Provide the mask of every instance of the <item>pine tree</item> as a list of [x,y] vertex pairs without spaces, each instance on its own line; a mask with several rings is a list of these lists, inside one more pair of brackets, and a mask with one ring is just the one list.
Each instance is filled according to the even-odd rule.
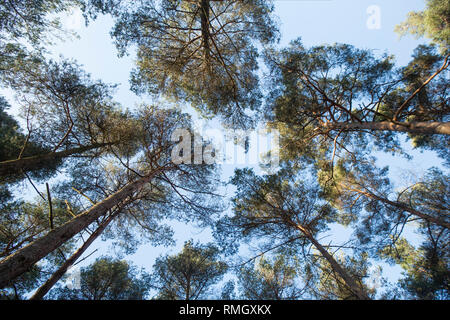
[[112,33],[121,54],[125,53],[130,45],[137,45],[137,68],[132,75],[133,91],[162,95],[189,103],[207,116],[219,115],[229,125],[244,127],[249,125],[250,118],[247,110],[256,110],[260,104],[261,95],[258,84],[257,44],[269,44],[277,39],[276,27],[272,16],[273,6],[270,1],[212,1],[208,0],[184,1],[162,0],[164,1],[147,1],[131,6],[124,5],[118,9],[110,7],[110,11],[117,21]]
[[60,287],[53,289],[50,293],[50,299],[67,300],[144,300],[148,294],[149,289],[148,276],[144,271],[139,272],[136,267],[127,262],[109,257],[101,257],[87,267],[81,268],[80,275],[80,289],[76,288],[70,289],[66,287]]
[[195,300],[209,297],[211,287],[219,281],[227,270],[227,264],[219,260],[219,250],[212,244],[203,245],[194,243],[192,240],[186,242],[181,252],[175,255],[158,257],[153,267],[154,271],[151,277],[152,287],[158,291],[156,299],[171,300]]
[[237,188],[237,193],[233,199],[234,209],[234,214],[231,218],[223,220],[219,225],[218,233],[237,234],[244,238],[269,238],[271,246],[282,245],[299,246],[299,250],[303,247],[311,245],[319,254],[343,280],[348,289],[357,299],[370,299],[362,284],[357,282],[333,256],[326,247],[317,240],[318,233],[325,230],[328,223],[334,221],[335,212],[326,202],[321,200],[318,189],[313,187],[309,188],[299,180],[295,180],[295,174],[286,170],[280,170],[276,175],[260,177],[255,175],[251,170],[245,169],[243,170],[236,170],[232,182]]

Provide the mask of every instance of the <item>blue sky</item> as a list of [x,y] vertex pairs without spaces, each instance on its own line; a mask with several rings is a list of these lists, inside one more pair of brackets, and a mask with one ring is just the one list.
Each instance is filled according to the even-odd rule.
[[[275,0],[275,13],[279,19],[282,38],[280,45],[287,45],[291,40],[301,37],[305,46],[337,43],[348,43],[360,48],[372,49],[377,53],[387,53],[395,55],[397,63],[401,65],[408,63],[414,48],[425,40],[417,40],[408,36],[401,39],[394,32],[394,26],[405,19],[407,12],[414,10],[422,10],[425,6],[424,0],[333,0],[312,0],[308,1],[296,0]],[[133,65],[133,52],[128,56],[118,59],[117,52],[109,33],[113,24],[110,18],[100,17],[85,28],[80,12],[75,12],[64,20],[66,26],[76,31],[80,38],[59,42],[50,49],[54,57],[61,55],[66,58],[72,58],[82,65],[87,72],[91,73],[94,79],[100,79],[105,82],[119,84],[115,98],[125,107],[132,108],[141,101],[147,101],[134,95],[129,89],[129,75]],[[125,258],[150,271],[155,258],[162,253],[175,253],[180,249],[184,241],[190,238],[206,240],[210,237],[208,231],[203,232],[180,223],[174,223],[177,241],[177,246],[173,248],[155,248],[149,245],[142,245],[135,254]],[[398,184],[402,185],[413,171],[420,174],[433,165],[439,165],[440,161],[432,153],[413,151],[414,156],[413,160],[399,159],[384,155],[380,156],[380,165],[390,165],[392,176]],[[87,253],[96,248],[100,250],[83,262],[84,266],[102,254],[106,254],[109,246],[96,242]],[[337,227],[332,235],[336,239],[347,237],[344,229]],[[374,14],[379,13],[379,28],[368,28],[375,19]],[[234,166],[226,166],[224,170],[224,179],[233,172]],[[388,273],[392,279],[398,276],[398,268],[388,269]]]

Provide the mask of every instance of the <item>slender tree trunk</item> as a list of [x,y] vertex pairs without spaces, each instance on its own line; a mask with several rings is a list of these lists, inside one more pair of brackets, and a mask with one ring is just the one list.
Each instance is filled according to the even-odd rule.
[[0,162],[0,177],[5,176],[16,174],[33,170],[40,169],[46,166],[49,162],[57,160],[70,156],[74,154],[79,154],[91,150],[114,144],[112,143],[98,143],[87,146],[80,147],[58,152],[53,152],[46,154],[39,155],[27,157],[19,159],[11,160]]
[[376,200],[400,209],[405,211],[430,222],[443,227],[450,229],[450,224],[440,219],[427,214],[423,213],[412,208],[403,203],[399,202],[390,201],[390,200],[376,195],[370,192],[365,191],[357,189],[350,189],[350,191],[354,191],[364,195],[369,198]]
[[186,294],[185,299],[186,300],[190,300],[190,279],[187,279],[187,286],[185,294]]
[[346,130],[350,131],[355,130],[365,130],[386,131],[390,131],[405,132],[419,134],[441,134],[450,135],[450,122],[413,122],[401,124],[398,124],[387,121],[380,122],[366,122],[360,123],[356,122],[346,123],[328,123],[323,126],[327,129],[338,130]]
[[153,178],[153,177],[163,169],[159,169],[135,181],[130,183],[112,195],[108,197],[101,202],[94,205],[90,209],[74,218],[63,225],[51,231],[46,235],[36,240],[7,257],[0,262],[0,289],[6,286],[17,277],[26,272],[37,262],[59,247],[64,243],[83,230],[100,217],[106,214],[108,211],[134,192],[138,190]]
[[210,7],[209,0],[200,0],[200,15],[201,23],[203,48],[205,52],[204,51],[206,65],[209,72],[210,56],[210,48],[209,39],[210,35],[209,30],[209,23]]
[[353,293],[361,300],[370,300],[370,299],[360,286],[354,280],[340,265],[326,249],[314,238],[310,232],[301,226],[296,226],[298,230],[300,230],[308,239],[321,254],[330,264],[333,270],[339,274]]
[[49,291],[62,277],[67,271],[79,258],[88,248],[101,234],[114,218],[115,218],[116,214],[111,214],[105,221],[98,226],[98,227],[89,237],[78,250],[73,253],[71,257],[66,260],[52,275],[44,284],[40,286],[30,299],[31,300],[41,300]]

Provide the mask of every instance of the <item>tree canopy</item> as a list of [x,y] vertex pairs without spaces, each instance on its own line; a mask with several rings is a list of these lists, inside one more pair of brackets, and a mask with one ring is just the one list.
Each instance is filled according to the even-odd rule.
[[[290,300],[449,299],[450,159],[449,64],[450,8],[448,0],[427,0],[425,10],[409,13],[394,31],[401,35],[411,34],[424,39],[400,66],[393,54],[344,43],[306,45],[300,29],[291,43],[281,46],[275,2],[268,0],[57,0],[7,1],[0,2],[0,300],[115,300],[194,300],[211,299]],[[112,27],[110,34],[120,58],[131,54],[134,63],[129,79],[130,92],[141,99],[140,104],[118,103],[117,85],[93,77],[76,59],[56,58],[54,42],[76,35],[64,26],[63,16],[77,9],[86,27],[100,16],[106,16]],[[265,127],[278,133],[279,146],[274,142],[265,157],[278,156],[278,167],[264,173],[265,162],[251,168],[235,166],[223,169],[217,160],[221,146],[213,139],[204,138],[194,114],[227,136],[229,128],[235,130],[233,143],[243,142],[246,158],[257,154],[249,133],[238,130]],[[148,271],[124,259],[136,253],[147,243],[162,250]],[[206,240],[178,238],[176,224],[207,233]],[[429,163],[406,174],[401,166],[418,155],[417,150]],[[383,264],[402,268],[394,283],[383,277]],[[71,269],[83,263],[74,289],[65,285]],[[94,247],[109,244],[108,255],[98,256]],[[184,245],[176,254],[170,249],[181,241]]]
[[247,127],[249,119],[248,110],[256,110],[261,102],[261,94],[258,84],[258,55],[257,44],[269,44],[277,40],[276,25],[272,16],[273,6],[270,1],[212,1],[208,0],[190,1],[165,1],[139,1],[135,4],[128,6],[124,4],[124,9],[110,11],[116,19],[116,24],[112,32],[120,53],[124,54],[131,44],[137,46],[137,68],[132,74],[132,88],[137,92],[149,92],[156,95],[163,95],[187,102],[209,116],[219,115],[227,123],[234,126]]
[[192,240],[185,243],[181,252],[176,255],[159,257],[154,264],[154,272],[151,276],[151,284],[158,292],[156,299],[173,300],[196,300],[211,296],[211,287],[219,281],[227,270],[227,266],[225,262],[219,260],[218,249],[211,244],[205,245],[195,244]]
[[131,265],[127,261],[116,260],[109,257],[98,258],[94,263],[80,270],[79,288],[68,289],[68,287],[56,288],[51,292],[51,297],[63,300],[143,300],[148,293],[149,287],[146,277],[149,277],[145,273],[139,272],[135,266]]

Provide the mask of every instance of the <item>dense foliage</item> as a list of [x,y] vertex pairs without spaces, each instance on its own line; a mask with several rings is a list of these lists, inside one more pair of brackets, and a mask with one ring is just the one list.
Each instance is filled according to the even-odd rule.
[[[448,173],[450,142],[449,69],[450,8],[448,0],[427,0],[423,12],[412,12],[395,29],[401,36],[409,33],[430,40],[415,49],[408,64],[398,67],[393,56],[341,43],[306,47],[300,37],[284,47],[276,46],[280,36],[271,0],[138,0],[58,0],[8,1],[0,2],[0,89],[13,93],[15,100],[0,95],[0,299],[142,300],[251,299],[284,300],[309,299],[449,299],[450,262],[449,249],[450,178]],[[81,10],[87,24],[105,14],[114,22],[111,34],[120,55],[135,54],[135,66],[130,75],[131,91],[149,100],[139,106],[124,106],[115,101],[115,86],[92,78],[75,60],[48,58],[53,39],[73,36],[63,26],[59,17],[71,10]],[[191,116],[168,102],[174,102],[196,110],[206,119],[213,119],[223,128],[242,129],[264,124],[280,133],[279,167],[268,175],[249,168],[236,169],[228,183],[222,179],[219,165],[197,157],[199,153],[217,151],[205,141],[199,141]],[[376,154],[389,154],[404,162],[411,157],[411,147],[442,160],[442,164],[400,183],[392,178],[392,166],[378,167]],[[173,221],[212,232],[211,240],[207,245],[188,239],[178,253],[169,254],[169,246],[175,245]],[[64,283],[72,267],[88,258],[89,246],[102,240],[110,243],[116,256],[103,256],[79,270],[77,287],[69,288]],[[123,257],[135,253],[142,243],[164,247],[166,252],[157,258],[150,273],[139,269]],[[402,267],[399,281],[390,283],[380,275],[383,263]],[[228,198],[221,194],[225,184],[235,192]],[[339,231],[344,229],[347,239],[341,241]]]

